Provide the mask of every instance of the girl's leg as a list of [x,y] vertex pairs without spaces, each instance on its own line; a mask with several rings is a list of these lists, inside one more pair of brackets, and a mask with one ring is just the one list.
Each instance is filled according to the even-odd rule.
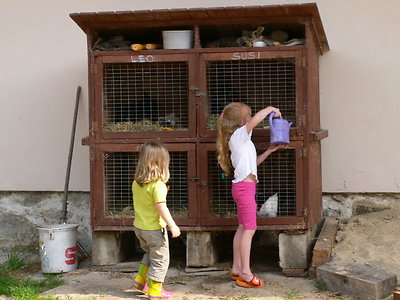
[[135,227],[134,229],[137,237],[140,243],[141,248],[142,248],[145,253],[143,256],[142,260],[137,273],[135,277],[133,279],[133,284],[132,282],[133,287],[134,287],[139,290],[143,290],[146,282],[149,265],[150,261],[149,260],[149,248],[148,248],[146,240],[142,238],[142,230],[139,229]]
[[147,231],[146,233],[148,236],[148,244],[149,250],[150,267],[147,274],[147,277],[159,282],[163,282],[165,278],[169,265],[169,255],[170,257],[169,248],[169,244],[168,237],[166,229],[161,230],[157,230]]
[[241,268],[239,273],[240,277],[246,281],[250,281],[253,277],[253,275],[250,268],[250,257],[252,241],[253,235],[254,237],[255,230],[244,230],[244,228],[241,235],[240,246],[239,244],[240,250],[240,256]]
[[233,243],[233,264],[231,272],[233,274],[239,274],[241,271],[242,266],[241,259],[241,255],[240,246],[242,237],[243,229],[243,225],[239,225],[239,226],[234,236]]
[[257,205],[255,201],[256,184],[252,182],[241,182],[232,185],[232,194],[237,206],[239,226],[234,239],[234,263],[232,268],[232,272],[239,270],[239,274],[242,279],[246,281],[252,280],[253,276],[250,267],[250,257],[252,241],[257,226],[256,221],[256,215]]
[[148,299],[168,299],[172,297],[173,293],[165,291],[163,288],[163,284],[169,265],[169,248],[168,237],[166,229],[159,231],[154,231],[153,235],[151,238],[152,242],[149,243],[150,253],[149,251],[150,266],[149,270],[147,274],[148,294]]

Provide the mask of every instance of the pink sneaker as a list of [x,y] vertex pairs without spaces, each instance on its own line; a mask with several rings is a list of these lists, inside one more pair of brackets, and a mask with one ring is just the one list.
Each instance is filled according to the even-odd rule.
[[[174,293],[169,291],[166,291],[162,286],[162,294],[167,297],[170,298],[172,298],[174,295]],[[143,291],[147,293],[149,288],[148,289],[147,281],[144,286]]]

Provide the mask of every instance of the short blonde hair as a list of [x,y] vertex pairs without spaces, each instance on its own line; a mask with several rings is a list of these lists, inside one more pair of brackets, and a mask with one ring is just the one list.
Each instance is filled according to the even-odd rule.
[[224,109],[221,115],[218,120],[218,135],[216,143],[218,156],[218,162],[220,166],[226,175],[230,175],[232,171],[232,166],[230,158],[229,141],[231,136],[235,130],[241,126],[242,122],[246,119],[247,115],[251,115],[251,108],[247,105],[243,103],[239,102],[232,102],[224,107]]
[[169,167],[170,158],[169,153],[164,144],[157,142],[150,142],[143,144],[140,151],[139,158],[135,173],[135,180],[139,185],[143,186],[143,185],[153,181],[161,180],[165,183],[169,181],[170,176]]

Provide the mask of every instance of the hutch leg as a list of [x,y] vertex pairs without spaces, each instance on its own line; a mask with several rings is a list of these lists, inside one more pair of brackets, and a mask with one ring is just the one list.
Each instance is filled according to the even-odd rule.
[[313,245],[315,244],[315,240],[317,233],[317,225],[313,228],[306,231],[287,232],[283,232],[279,234],[279,264],[283,271],[286,276],[305,276],[311,259]]
[[217,260],[217,249],[213,239],[213,236],[211,232],[199,232],[187,232],[186,258],[186,265],[189,267],[207,267],[211,266],[215,264]]
[[126,239],[123,233],[116,231],[94,231],[92,234],[92,261],[93,265],[103,266],[108,265],[114,265],[126,259],[128,254]]

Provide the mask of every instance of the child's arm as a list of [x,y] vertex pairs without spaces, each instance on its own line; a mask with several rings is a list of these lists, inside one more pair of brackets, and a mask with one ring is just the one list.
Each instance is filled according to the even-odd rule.
[[172,217],[168,208],[166,204],[166,202],[159,202],[155,204],[157,210],[160,215],[167,224],[171,232],[173,238],[179,237],[181,233],[179,228],[176,224]]
[[246,125],[247,131],[249,133],[263,120],[272,112],[274,112],[276,117],[280,117],[281,115],[279,109],[271,106],[269,106],[257,112]]
[[275,145],[271,144],[266,151],[257,157],[257,166],[261,164],[270,154],[283,147],[284,146],[283,144],[279,144]]

